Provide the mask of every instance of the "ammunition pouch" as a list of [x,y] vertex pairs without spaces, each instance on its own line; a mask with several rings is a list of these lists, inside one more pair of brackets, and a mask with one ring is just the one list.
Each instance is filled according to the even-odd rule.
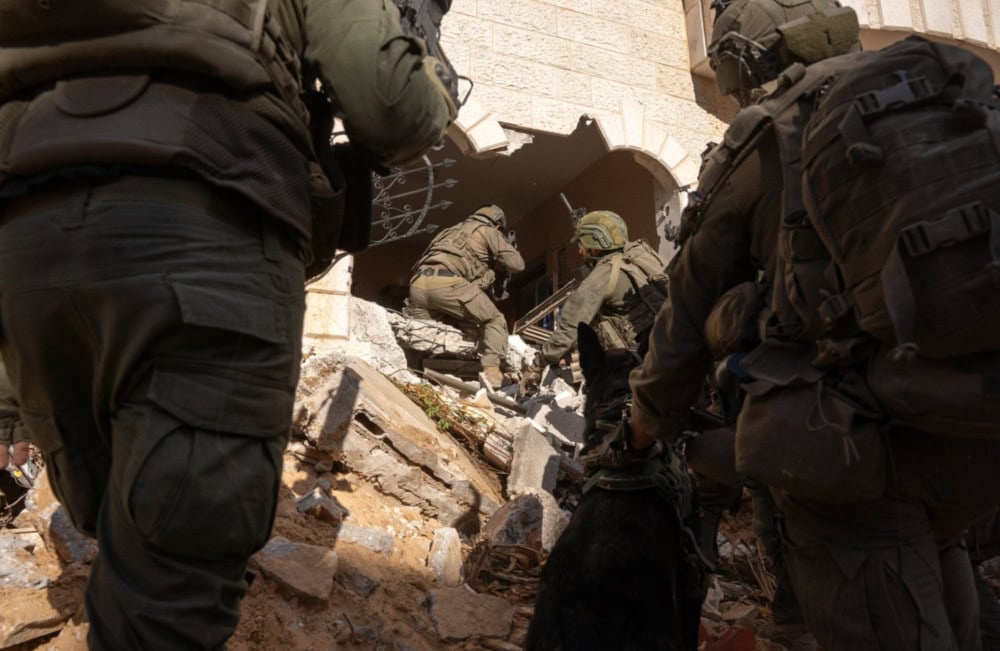
[[770,356],[771,342],[764,342],[761,354],[744,359],[744,370],[757,381],[746,384],[747,395],[737,422],[735,453],[737,472],[797,496],[825,503],[853,503],[877,499],[883,495],[887,482],[887,450],[878,403],[868,390],[863,375],[850,371],[824,375],[807,362],[814,352],[805,347],[797,353],[785,345]]

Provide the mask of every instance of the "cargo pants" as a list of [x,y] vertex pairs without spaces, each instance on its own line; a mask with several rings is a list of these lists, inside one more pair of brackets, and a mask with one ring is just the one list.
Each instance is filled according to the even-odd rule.
[[103,182],[63,182],[0,204],[0,348],[32,439],[44,455],[53,489],[79,530],[96,537],[100,549],[86,592],[91,649],[220,649],[237,625],[248,560],[270,537],[299,368],[304,296],[301,248],[282,226],[245,200],[192,179],[127,176]]
[[408,316],[420,319],[436,319],[445,315],[460,323],[468,324],[478,329],[479,333],[478,349],[483,367],[497,367],[506,355],[508,340],[507,322],[504,316],[483,291],[469,282],[448,277],[432,276],[416,276],[410,284]]
[[979,605],[968,553],[959,543],[966,529],[1000,503],[1000,482],[996,482],[996,468],[1000,466],[1000,442],[951,438],[895,428],[886,436],[891,460],[889,485],[883,498],[863,504],[822,504],[772,490],[782,517],[788,567],[810,629],[822,648],[949,650],[974,650],[979,648]]

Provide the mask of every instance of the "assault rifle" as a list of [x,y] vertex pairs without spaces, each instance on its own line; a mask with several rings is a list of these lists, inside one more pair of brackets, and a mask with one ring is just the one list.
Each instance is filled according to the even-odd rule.
[[573,208],[565,194],[560,191],[560,196],[569,214],[571,224],[574,228],[579,220],[583,217],[586,212],[586,208],[583,207]]
[[439,61],[440,65],[435,71],[447,89],[457,108],[461,108],[471,91],[471,86],[464,99],[459,99],[458,79],[464,79],[471,84],[471,80],[458,74],[446,55],[440,43],[440,25],[443,17],[450,8],[453,0],[393,0],[401,15],[400,25],[404,34],[419,37],[425,42],[428,53]]
[[[500,285],[500,290],[498,294],[495,286],[492,291],[494,300],[499,301],[506,300],[509,296],[508,286],[512,276],[511,269],[506,269]],[[506,240],[513,248],[518,249],[516,232],[511,228],[506,235]]]

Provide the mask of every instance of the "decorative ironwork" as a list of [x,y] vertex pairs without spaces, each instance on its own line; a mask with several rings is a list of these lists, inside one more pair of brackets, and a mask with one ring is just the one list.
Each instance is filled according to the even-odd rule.
[[447,200],[435,200],[435,191],[455,187],[457,179],[449,178],[440,179],[441,172],[451,167],[457,162],[449,157],[434,163],[427,154],[422,157],[423,165],[406,169],[394,168],[386,176],[373,175],[374,194],[370,249],[417,235],[433,233],[437,228],[437,224],[423,224],[429,212],[436,209],[445,210],[453,204]]

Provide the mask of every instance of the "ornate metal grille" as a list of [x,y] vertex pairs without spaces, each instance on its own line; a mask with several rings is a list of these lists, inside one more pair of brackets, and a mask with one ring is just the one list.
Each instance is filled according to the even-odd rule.
[[456,161],[448,157],[434,163],[428,154],[422,157],[423,165],[407,168],[394,168],[385,176],[373,175],[373,185],[374,193],[370,248],[376,247],[424,233],[431,234],[437,229],[437,225],[424,223],[429,212],[436,209],[444,210],[452,205],[452,201],[436,198],[435,193],[440,190],[453,188],[458,182],[453,178],[440,178],[445,171],[453,166]]

